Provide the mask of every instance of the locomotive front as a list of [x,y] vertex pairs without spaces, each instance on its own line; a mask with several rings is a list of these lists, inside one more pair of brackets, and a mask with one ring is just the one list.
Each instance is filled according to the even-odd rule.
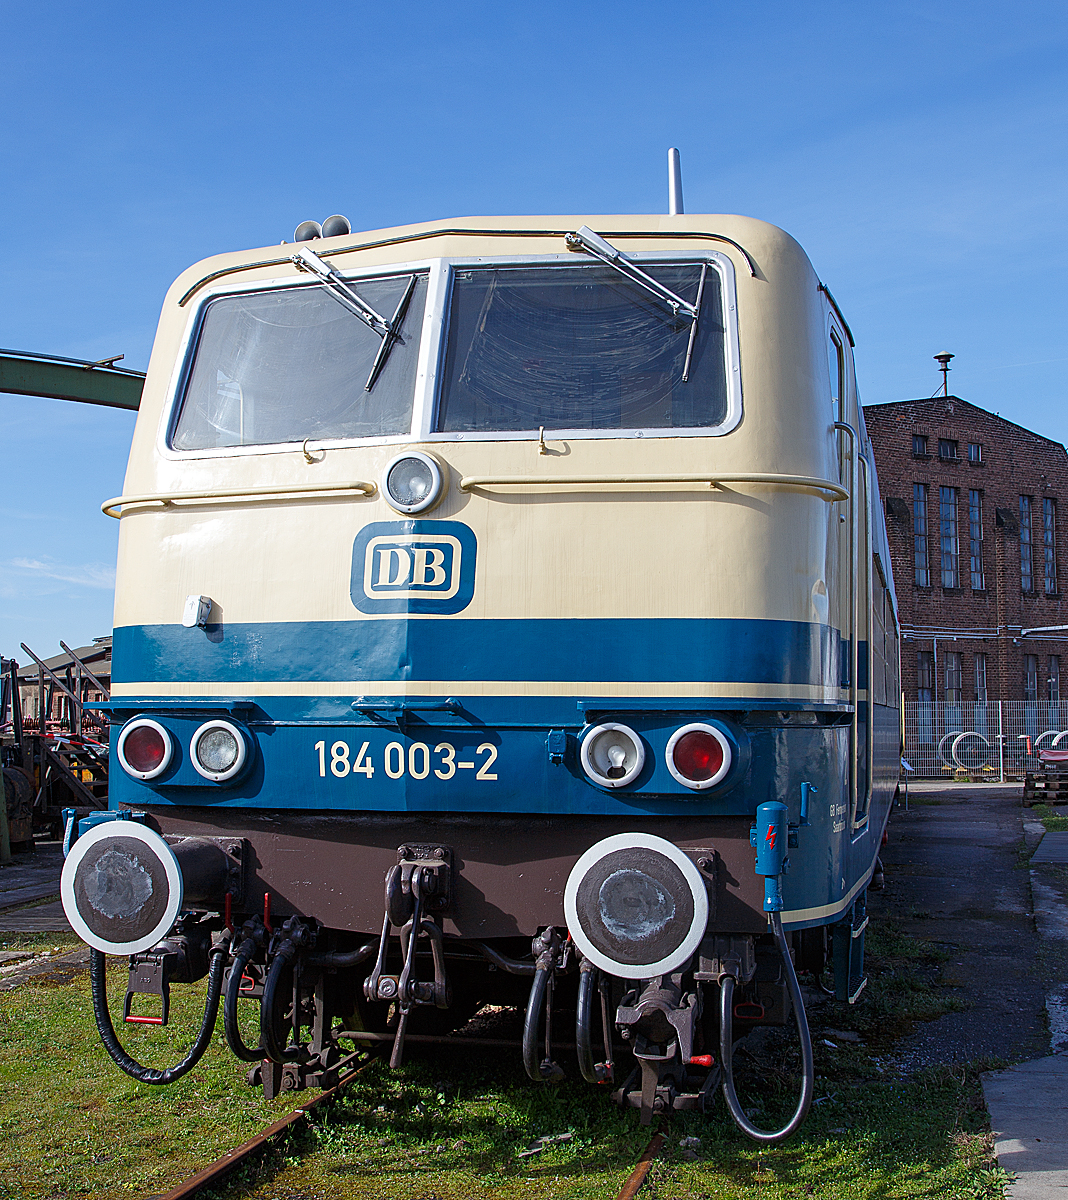
[[[122,1068],[156,1083],[188,1068],[209,1039],[221,993],[228,1041],[266,1090],[330,1082],[345,1059],[342,1042],[391,1042],[396,1065],[407,1041],[446,1034],[488,1001],[524,1007],[523,1062],[534,1079],[554,1077],[552,1022],[573,1021],[580,1071],[643,1111],[706,1105],[721,1075],[731,1109],[730,1045],[747,1027],[805,1019],[783,924],[816,928],[807,965],[822,968],[823,925],[854,921],[892,792],[890,717],[867,699],[859,614],[872,612],[872,501],[851,372],[827,379],[827,301],[801,249],[778,229],[746,218],[671,216],[466,221],[312,240],[209,260],[179,278],[164,305],[122,495],[104,508],[122,519],[114,639],[110,819],[71,824],[62,893],[70,920],[93,949],[94,1005],[105,1043]],[[126,1019],[143,1019],[144,992],[166,999],[170,983],[210,976],[205,1024],[189,1057],[169,1073],[146,1072],[123,1051],[106,1011],[104,954],[131,954]],[[260,1005],[260,1044],[243,1041],[236,1012],[249,1001]],[[622,1042],[636,1055],[630,1074],[613,1065]]]

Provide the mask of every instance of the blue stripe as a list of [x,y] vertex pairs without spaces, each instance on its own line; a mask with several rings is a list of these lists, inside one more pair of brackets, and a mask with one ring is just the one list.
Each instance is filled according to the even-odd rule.
[[189,629],[178,625],[125,626],[114,630],[113,678],[116,683],[170,682],[381,681],[562,682],[573,681],[733,683],[840,686],[841,643],[837,629],[814,623],[771,620],[674,618],[662,619],[381,619],[371,620],[232,624]]

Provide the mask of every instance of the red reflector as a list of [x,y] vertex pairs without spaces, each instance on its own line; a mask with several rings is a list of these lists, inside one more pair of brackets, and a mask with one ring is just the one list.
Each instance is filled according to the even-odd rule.
[[723,748],[719,741],[709,733],[699,730],[694,730],[683,735],[674,746],[672,756],[676,768],[683,777],[694,782],[701,782],[709,779],[718,772],[723,763]]
[[689,1061],[691,1065],[710,1067],[714,1064],[714,1059],[712,1055],[708,1054],[704,1055],[692,1055]]
[[139,772],[150,772],[162,764],[166,751],[166,745],[163,737],[158,730],[148,725],[141,725],[132,730],[126,737],[122,746],[123,756],[132,769]]

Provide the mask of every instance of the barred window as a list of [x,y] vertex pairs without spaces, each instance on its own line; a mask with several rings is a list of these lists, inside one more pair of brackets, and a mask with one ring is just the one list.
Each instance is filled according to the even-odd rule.
[[985,586],[983,555],[982,492],[972,488],[969,492],[969,522],[971,586],[973,590],[983,590]]
[[1044,566],[1044,590],[1047,595],[1057,594],[1057,572],[1055,539],[1056,533],[1056,501],[1050,497],[1043,497],[1043,544]]
[[945,702],[951,704],[959,704],[962,699],[962,668],[960,652],[947,652],[945,664]]
[[1021,587],[1023,592],[1028,593],[1034,591],[1032,532],[1031,523],[1032,501],[1030,496],[1021,495],[1019,499],[1020,515],[1020,557]]
[[927,488],[925,484],[915,483],[913,491],[914,559],[914,579],[917,586],[930,587],[927,522]]
[[1036,702],[1038,698],[1038,656],[1033,654],[1025,654],[1023,658],[1024,662],[1024,698],[1026,702]]
[[933,683],[934,673],[932,651],[917,651],[917,699],[921,702],[929,702],[933,700]]
[[975,658],[975,679],[976,701],[980,703],[986,703],[988,699],[987,674],[987,653],[976,653]]
[[959,588],[959,553],[957,523],[957,489],[950,487],[940,487],[940,527],[941,573],[942,587],[947,588]]

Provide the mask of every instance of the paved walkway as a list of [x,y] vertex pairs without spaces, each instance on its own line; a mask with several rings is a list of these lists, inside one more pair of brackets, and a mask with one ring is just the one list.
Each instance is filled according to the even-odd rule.
[[1011,1200],[1068,1200],[1068,871],[1064,870],[1066,834],[1050,834],[1021,804],[1021,787],[932,784],[910,786],[910,811],[895,810],[889,826],[890,840],[883,853],[887,882],[885,894],[872,893],[870,909],[881,914],[891,903],[906,933],[940,944],[952,954],[942,980],[957,988],[968,1009],[923,1025],[901,1046],[906,1066],[992,1057],[1017,1061],[1019,1065],[985,1075],[983,1083],[999,1164],[1017,1178],[1007,1191]]
[[[34,853],[13,855],[13,863],[0,867],[0,933],[58,932],[71,931],[58,899],[60,878],[63,862],[61,845],[57,842],[38,842]],[[48,904],[36,903],[51,900]]]

